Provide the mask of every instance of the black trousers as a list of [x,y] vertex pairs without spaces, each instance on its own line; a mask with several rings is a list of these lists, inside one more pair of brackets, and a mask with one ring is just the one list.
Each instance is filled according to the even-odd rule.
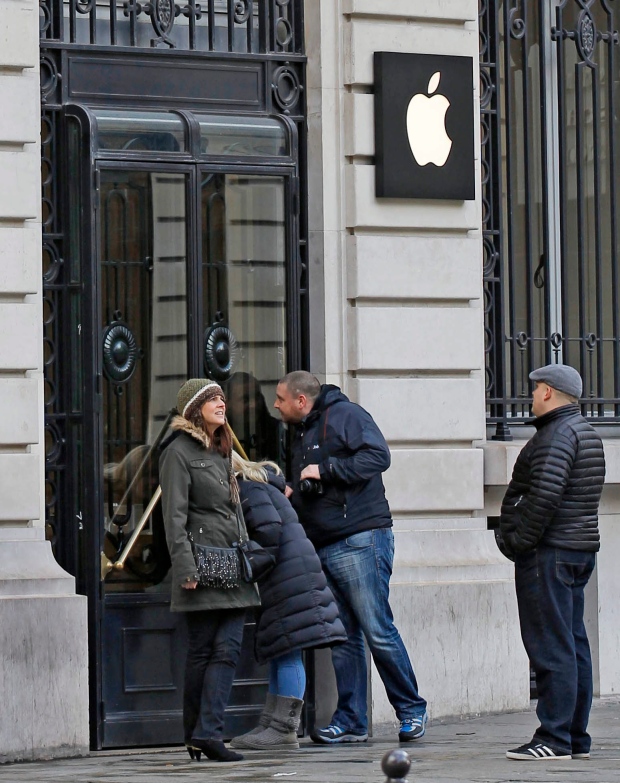
[[594,553],[539,546],[533,551],[516,556],[515,577],[522,639],[536,677],[538,696],[537,714],[540,724],[534,735],[534,739],[564,753],[589,753],[591,741],[587,728],[593,693],[592,667],[590,650],[584,622],[584,589],[594,569],[596,557]]
[[185,673],[183,715],[185,743],[189,743],[192,737],[203,740],[210,739],[222,739],[225,711],[230,695],[236,667],[240,656],[244,626],[245,610],[225,610],[186,612],[188,634],[188,647]]

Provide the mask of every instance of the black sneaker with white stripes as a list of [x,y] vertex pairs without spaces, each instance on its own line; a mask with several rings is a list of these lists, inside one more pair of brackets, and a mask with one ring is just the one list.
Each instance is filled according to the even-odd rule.
[[552,748],[547,745],[537,742],[531,742],[506,752],[507,759],[522,760],[571,760],[571,753],[567,754]]

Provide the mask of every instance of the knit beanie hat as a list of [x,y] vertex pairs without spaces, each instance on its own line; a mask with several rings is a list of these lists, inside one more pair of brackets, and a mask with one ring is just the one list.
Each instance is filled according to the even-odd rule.
[[195,378],[185,382],[180,389],[177,396],[177,410],[184,418],[188,419],[206,402],[220,396],[225,399],[224,393],[221,387],[215,382],[211,380]]

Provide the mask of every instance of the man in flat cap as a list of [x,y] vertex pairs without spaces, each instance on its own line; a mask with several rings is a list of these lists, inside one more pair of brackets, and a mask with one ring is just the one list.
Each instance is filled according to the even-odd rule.
[[593,570],[599,545],[598,510],[605,474],[605,460],[600,436],[581,414],[577,403],[582,393],[582,381],[578,372],[570,366],[554,363],[533,371],[529,377],[535,384],[532,407],[536,432],[520,453],[502,504],[498,540],[501,551],[515,561],[515,580],[522,639],[536,676],[538,696],[537,714],[540,724],[529,743],[507,752],[507,758],[521,760],[589,758],[591,741],[587,728],[592,697],[592,664],[584,622],[584,589]]

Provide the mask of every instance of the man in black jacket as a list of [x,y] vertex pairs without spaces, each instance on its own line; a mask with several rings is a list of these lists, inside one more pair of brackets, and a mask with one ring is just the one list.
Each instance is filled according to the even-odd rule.
[[392,521],[381,475],[390,466],[390,452],[380,431],[370,415],[362,407],[350,402],[337,386],[320,384],[309,372],[299,371],[287,374],[278,384],[275,405],[284,421],[296,426],[292,450],[292,483],[288,495],[308,536],[317,550],[347,633],[347,642],[332,649],[338,691],[338,704],[329,726],[315,730],[311,736],[315,742],[327,744],[366,741],[368,736],[367,709],[367,672],[364,636],[400,723],[399,739],[406,742],[424,736],[427,721],[426,702],[418,693],[416,678],[403,642],[394,624],[389,601],[389,585],[394,553]]
[[587,728],[593,690],[591,656],[584,623],[584,590],[595,565],[595,553],[599,550],[598,508],[605,476],[605,463],[601,439],[594,429],[582,416],[577,402],[582,393],[582,381],[578,372],[570,366],[555,364],[536,369],[529,376],[535,383],[532,408],[537,432],[521,451],[502,504],[498,542],[501,550],[515,562],[515,579],[522,639],[535,673],[538,696],[537,714],[540,724],[530,742],[506,753],[508,758],[524,760],[589,758],[591,741]]

